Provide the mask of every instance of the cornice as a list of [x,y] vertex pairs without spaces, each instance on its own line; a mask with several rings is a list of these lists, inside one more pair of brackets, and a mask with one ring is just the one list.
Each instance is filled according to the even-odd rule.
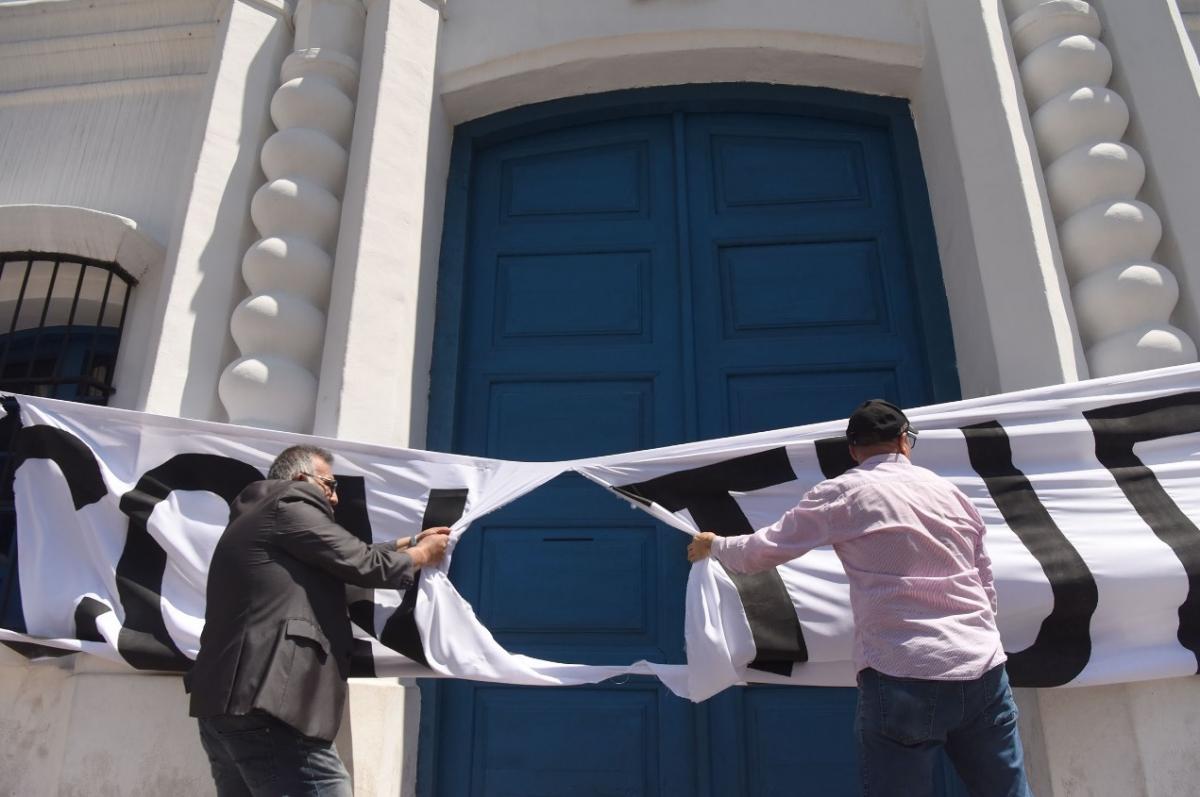
[[216,22],[205,22],[169,26],[24,40],[0,43],[0,93],[6,93],[114,81],[185,75],[205,74],[212,57]]

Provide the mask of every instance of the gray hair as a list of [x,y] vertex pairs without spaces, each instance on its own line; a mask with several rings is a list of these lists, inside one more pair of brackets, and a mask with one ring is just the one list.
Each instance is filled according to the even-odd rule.
[[318,458],[331,465],[333,461],[333,454],[327,450],[319,447],[308,445],[296,445],[288,448],[279,454],[272,464],[268,473],[267,479],[292,480],[297,476],[311,473],[313,459]]

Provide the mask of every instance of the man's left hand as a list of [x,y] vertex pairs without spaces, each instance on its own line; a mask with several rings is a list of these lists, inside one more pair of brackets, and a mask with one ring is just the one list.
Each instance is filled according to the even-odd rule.
[[433,527],[426,529],[415,535],[412,541],[412,544],[417,544],[428,536],[441,534],[442,535],[449,535],[451,531],[450,527],[441,526],[439,527]]
[[423,539],[434,534],[448,535],[452,529],[444,527],[432,527],[424,530],[417,534],[410,537],[401,538],[396,541],[395,546],[396,550],[402,551],[418,544]]

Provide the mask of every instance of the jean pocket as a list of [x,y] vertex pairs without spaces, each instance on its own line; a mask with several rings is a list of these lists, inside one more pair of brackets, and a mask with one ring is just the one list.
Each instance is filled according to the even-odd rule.
[[269,730],[273,723],[266,715],[253,713],[244,715],[224,715],[210,720],[210,729],[221,739],[258,736],[266,739],[269,735]]
[[880,729],[883,735],[902,744],[911,745],[929,741],[933,736],[933,728],[939,690],[936,682],[908,679],[898,679],[882,676],[879,680],[879,698],[881,718]]
[[277,729],[269,719],[248,714],[237,726],[223,728],[219,733],[224,747],[246,784],[254,788],[260,788],[274,781],[277,775],[276,767],[277,749],[281,742],[286,743],[286,739],[280,739]]
[[998,727],[1017,724],[1019,713],[1014,700],[1010,697],[1005,700],[992,717],[992,727]]

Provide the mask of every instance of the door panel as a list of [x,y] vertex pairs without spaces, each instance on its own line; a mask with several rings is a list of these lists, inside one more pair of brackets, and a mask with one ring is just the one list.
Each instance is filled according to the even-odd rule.
[[[507,459],[554,460],[625,451],[843,417],[865,397],[881,396],[912,406],[932,399],[905,227],[900,216],[892,136],[887,125],[780,112],[708,110],[700,103],[666,103],[555,122],[547,117],[520,133],[488,133],[471,146],[462,216],[464,241],[443,246],[462,253],[462,285],[438,287],[462,298],[452,318],[440,317],[438,355],[454,357],[453,394],[433,395],[434,413],[453,406],[447,436],[433,442],[455,451]],[[697,707],[676,698],[651,679],[633,678],[591,687],[546,690],[448,681],[427,690],[422,747],[429,750],[418,787],[425,795],[698,794],[858,794],[853,732],[854,690],[757,687],[730,690]],[[511,651],[569,662],[628,663],[642,658],[682,664],[686,537],[628,508],[579,476],[564,476],[476,523],[457,548],[450,576],[498,640]]]
[[[928,393],[907,251],[900,241],[890,141],[883,131],[854,124],[762,114],[699,114],[689,117],[687,131],[688,221],[693,265],[697,348],[706,354],[696,360],[701,438],[796,425],[845,415],[864,397],[877,396],[908,405],[923,403]],[[773,394],[772,388],[782,388],[787,398]]]
[[[455,450],[508,459],[553,460],[654,447],[683,440],[682,397],[672,125],[662,117],[619,121],[534,136],[494,147],[475,160],[470,245],[464,292],[464,350]],[[633,512],[589,481],[568,474],[480,521],[457,549],[450,576],[498,640],[510,650],[569,662],[626,663],[637,659],[682,662],[683,582],[687,575],[682,536],[662,533],[648,516]],[[633,678],[624,683],[562,690],[451,683],[439,686],[439,725],[452,727],[438,751],[437,786],[425,793],[477,795],[690,794],[695,792],[694,708],[649,679]]]

